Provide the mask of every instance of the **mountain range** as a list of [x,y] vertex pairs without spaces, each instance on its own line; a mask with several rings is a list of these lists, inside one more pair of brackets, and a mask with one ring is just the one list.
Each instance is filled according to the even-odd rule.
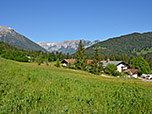
[[[38,44],[42,47],[44,48],[49,52],[63,51],[61,52],[66,54],[67,53],[71,54],[75,53],[78,47],[80,40],[68,40],[66,41],[65,41],[57,43],[51,43],[53,42],[47,43],[43,41],[36,43]],[[97,40],[96,40],[92,42],[88,40],[87,41],[83,40],[82,41],[85,48],[91,47],[90,46],[95,44],[101,41]]]
[[[99,49],[100,55],[108,55],[115,54],[119,55],[123,54],[134,55],[146,55],[144,54],[152,55],[152,32],[149,32],[145,33],[134,33],[113,38],[107,39],[109,40],[101,41],[97,40],[93,42],[86,40],[88,41],[83,40],[83,44],[86,49],[86,53],[88,56],[92,56],[94,53],[94,49],[97,48]],[[51,43],[53,42],[48,43],[42,42],[35,43],[26,37],[18,33],[13,29],[9,27],[1,26],[0,27],[0,41],[7,43],[10,45],[20,49],[29,50],[40,50],[44,52],[48,51],[51,52],[62,51],[62,53],[68,53],[72,54],[76,52],[80,40],[70,40],[57,43]]]
[[1,26],[0,27],[0,41],[3,42],[8,43],[10,45],[14,46],[14,47],[26,50],[33,50],[37,51],[40,50],[44,52],[46,51],[46,50],[37,44],[32,41],[26,37],[18,33],[13,29],[9,27]]

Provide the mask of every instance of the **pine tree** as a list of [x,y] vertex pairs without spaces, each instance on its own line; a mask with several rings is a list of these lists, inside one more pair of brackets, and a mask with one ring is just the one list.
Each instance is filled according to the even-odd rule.
[[151,69],[152,69],[152,57],[149,57],[148,62]]
[[56,67],[60,67],[60,63],[58,58],[57,61],[55,65]]
[[110,60],[115,61],[116,61],[116,55],[115,54],[111,54],[110,59]]
[[121,54],[121,60],[127,63],[129,62],[129,56],[126,54]]
[[50,65],[48,63],[48,53],[46,51],[45,56],[45,60],[44,61],[46,64],[46,66]]
[[59,55],[59,59],[62,60],[63,60],[62,50],[61,52],[60,50]]
[[68,56],[70,56],[68,51],[66,58],[67,59],[71,58]]
[[76,51],[75,61],[76,59],[75,64],[76,69],[86,70],[85,69],[87,65],[86,62],[86,58],[85,49],[83,45],[82,40],[80,40],[80,41],[77,52]]
[[129,59],[129,64],[131,64],[131,60],[135,58],[132,54]]
[[94,62],[93,60],[94,66],[94,72],[98,73],[98,69],[99,57],[99,53],[98,48],[96,48],[94,54]]
[[96,74],[100,74],[102,70],[102,65],[103,65],[100,61],[100,57],[98,48],[96,48],[94,54],[94,58],[93,56],[94,59],[92,63],[89,65],[91,66],[87,66],[89,67],[89,71],[92,73]]
[[39,64],[37,65],[41,65],[41,62],[42,64],[44,60],[43,59],[43,52],[41,51],[38,52],[39,54],[36,59],[36,62]]
[[70,70],[71,66],[71,62],[69,62],[67,68],[69,68]]
[[94,59],[97,60],[98,63],[100,58],[99,52],[99,49],[97,48],[96,47],[94,55]]

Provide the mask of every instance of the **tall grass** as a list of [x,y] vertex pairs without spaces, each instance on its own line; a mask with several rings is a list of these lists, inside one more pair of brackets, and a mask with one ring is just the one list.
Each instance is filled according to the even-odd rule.
[[14,114],[20,113],[27,114],[27,113],[34,114],[44,114],[48,113],[53,114],[62,114],[69,113],[88,114],[86,113],[95,114],[129,114],[127,113],[134,114],[141,114],[143,113],[148,114],[152,114],[152,83],[146,83],[135,80],[110,79],[103,78],[99,76],[93,75],[86,72],[67,69],[59,68],[55,68],[53,64],[49,65],[49,67],[43,66],[37,66],[34,64],[17,63],[0,58],[0,113],[5,114],[15,113]]

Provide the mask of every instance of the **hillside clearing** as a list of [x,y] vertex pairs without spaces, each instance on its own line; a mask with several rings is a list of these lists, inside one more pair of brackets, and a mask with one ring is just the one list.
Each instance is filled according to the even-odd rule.
[[115,79],[102,78],[101,76],[95,75],[82,71],[59,68],[54,67],[54,63],[50,63],[48,67],[44,65],[38,67],[37,64],[25,63],[21,63],[15,62],[1,58],[0,59],[0,113],[38,113],[36,114],[45,113],[61,114],[68,113],[91,113],[89,114],[96,113],[111,114],[128,113],[135,114],[144,113],[148,114],[152,113],[152,82],[143,82],[135,80]]

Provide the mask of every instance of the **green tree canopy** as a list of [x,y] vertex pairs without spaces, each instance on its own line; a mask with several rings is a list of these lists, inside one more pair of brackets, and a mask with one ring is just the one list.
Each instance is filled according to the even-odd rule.
[[141,57],[137,57],[131,60],[131,62],[132,68],[137,69],[139,69],[139,72],[148,74],[150,71],[150,67],[148,63],[144,58],[140,56]]
[[105,69],[105,71],[107,74],[114,75],[117,69],[117,67],[113,64],[108,64]]

